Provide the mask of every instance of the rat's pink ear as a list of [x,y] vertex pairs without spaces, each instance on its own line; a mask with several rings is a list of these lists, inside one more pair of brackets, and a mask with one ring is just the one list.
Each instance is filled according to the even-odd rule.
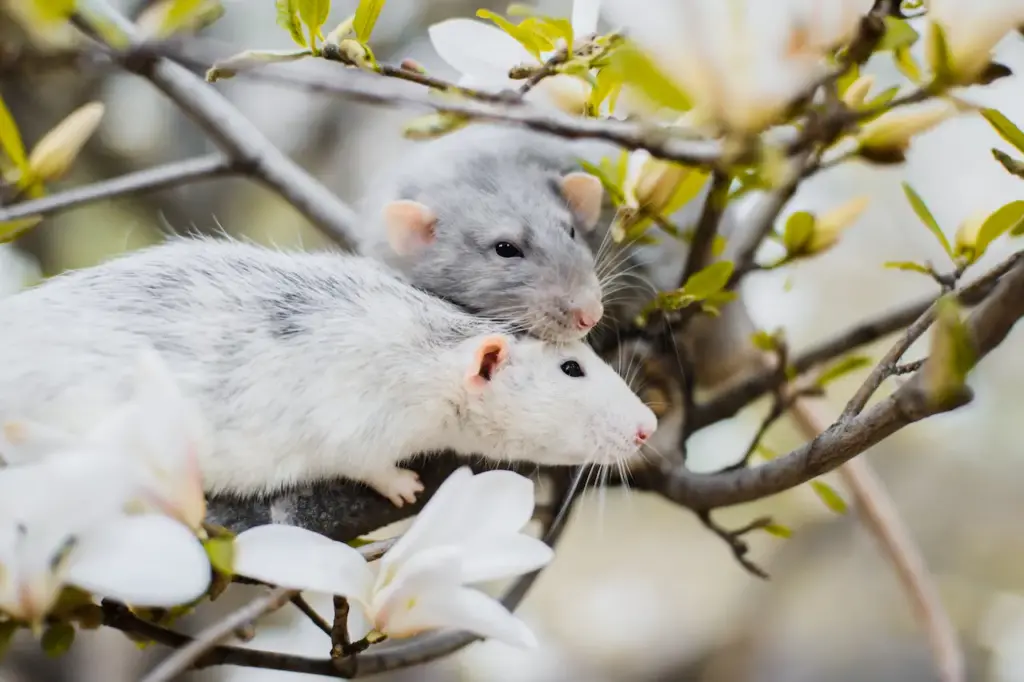
[[395,253],[402,256],[410,255],[433,242],[435,238],[434,230],[437,218],[434,212],[424,204],[409,200],[398,200],[388,203],[382,211],[387,231],[388,243]]
[[471,390],[481,390],[486,387],[494,375],[507,360],[509,351],[509,345],[506,337],[499,335],[492,335],[483,338],[479,341],[474,353],[473,360],[466,375],[466,386]]
[[604,193],[603,185],[597,177],[588,173],[576,171],[564,175],[560,180],[560,186],[563,195],[570,207],[582,222],[585,229],[589,231],[595,227],[600,217]]

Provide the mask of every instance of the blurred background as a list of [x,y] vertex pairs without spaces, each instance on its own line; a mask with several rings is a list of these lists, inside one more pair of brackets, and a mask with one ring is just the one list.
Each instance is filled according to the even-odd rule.
[[[853,515],[835,515],[804,487],[762,502],[718,513],[720,522],[738,526],[766,512],[795,531],[792,539],[752,536],[753,556],[773,577],[763,583],[742,570],[723,543],[704,529],[690,512],[650,495],[615,488],[591,493],[578,505],[554,561],[518,610],[544,641],[539,650],[526,652],[482,642],[435,664],[388,676],[395,679],[513,682],[602,681],[770,682],[936,680],[928,648],[892,572]],[[965,645],[972,681],[1024,681],[1024,468],[1019,421],[1024,415],[1024,328],[1020,328],[971,375],[977,397],[969,407],[906,429],[864,455],[878,468],[930,564]],[[979,116],[948,122],[916,142],[905,165],[880,169],[850,163],[807,181],[787,210],[828,208],[860,194],[870,194],[871,206],[834,251],[787,269],[748,277],[744,293],[752,316],[761,328],[783,327],[796,350],[854,323],[934,291],[926,277],[881,268],[885,260],[941,261],[942,251],[907,206],[899,182],[911,181],[951,237],[961,220],[1024,196],[1024,185],[991,160],[990,147],[1010,150]],[[61,186],[70,187],[213,151],[205,137],[145,80],[111,71],[61,67],[37,56],[69,36],[29,34],[0,0],[0,90],[29,145],[80,104],[97,99],[107,104],[104,122]],[[44,276],[87,265],[157,241],[167,232],[226,232],[262,243],[316,248],[327,243],[287,203],[245,179],[222,179],[143,196],[106,201],[54,216],[10,247],[0,247],[0,296]],[[378,169],[402,157],[401,126],[417,112],[360,105],[239,78],[217,85],[270,139],[351,204],[357,201]],[[155,645],[142,651],[116,632],[83,633],[65,659],[48,660],[30,638],[20,639],[0,667],[0,681],[105,681],[134,680],[165,652]],[[430,48],[425,27],[450,16],[470,16],[482,6],[502,13],[507,3],[476,0],[391,0],[373,34],[377,58],[393,63],[410,56],[441,77],[455,76]],[[290,47],[269,0],[225,0],[226,15],[203,34],[220,50]],[[704,471],[740,457],[767,407],[758,403],[734,419],[697,434],[691,442],[691,462]],[[286,609],[263,621],[251,646],[323,656],[330,646],[325,637],[294,610]],[[965,94],[1024,124],[1024,81],[1017,75]],[[303,676],[225,667],[192,675],[196,681],[298,682]],[[251,594],[239,585],[187,624],[194,627],[245,601]],[[864,375],[859,371],[834,385],[823,412],[832,418]],[[1024,41],[1015,35],[999,46],[997,60],[1024,74]],[[801,443],[798,432],[784,422],[770,432],[765,444],[782,453]],[[884,54],[869,63],[879,89],[904,81]],[[998,241],[975,269],[978,274],[1023,244]],[[330,26],[354,11],[355,0],[334,0]],[[569,15],[570,1],[536,2],[545,13]],[[138,0],[112,2],[129,14],[148,3]],[[876,359],[889,341],[867,349]]]

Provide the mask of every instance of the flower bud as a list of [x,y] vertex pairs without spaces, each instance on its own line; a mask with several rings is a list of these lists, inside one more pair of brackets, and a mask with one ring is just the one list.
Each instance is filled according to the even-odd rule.
[[99,102],[92,102],[77,109],[51,130],[35,145],[28,159],[29,174],[34,180],[49,181],[57,179],[65,174],[87,141],[97,129],[104,113],[104,105]]
[[972,258],[977,246],[977,242],[982,227],[987,219],[989,214],[984,212],[978,212],[970,216],[960,224],[955,234],[955,252],[957,256],[965,256]]
[[857,137],[860,147],[870,153],[887,150],[902,152],[908,148],[913,137],[934,127],[951,116],[956,112],[956,108],[947,102],[943,102],[938,105],[913,111],[890,111],[866,125]]
[[870,75],[861,76],[848,86],[842,97],[843,103],[854,110],[862,105],[875,82],[874,75]]
[[868,206],[870,200],[866,195],[847,202],[817,217],[812,236],[807,246],[807,250],[811,253],[818,253],[834,246],[843,231],[854,223]]

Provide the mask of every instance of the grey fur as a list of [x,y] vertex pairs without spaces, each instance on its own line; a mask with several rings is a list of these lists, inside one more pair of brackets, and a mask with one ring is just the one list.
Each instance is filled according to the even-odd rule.
[[[475,125],[432,141],[414,145],[397,166],[376,180],[361,208],[363,229],[360,250],[393,266],[417,286],[480,314],[516,322],[536,336],[559,341],[580,338],[568,310],[577,300],[601,298],[593,255],[584,237],[586,230],[560,193],[557,182],[560,176],[577,169],[578,144],[527,131],[489,125]],[[388,202],[404,199],[419,201],[437,213],[436,243],[419,258],[400,257],[389,248],[380,212]],[[500,258],[493,247],[502,240],[522,246],[525,258]]]

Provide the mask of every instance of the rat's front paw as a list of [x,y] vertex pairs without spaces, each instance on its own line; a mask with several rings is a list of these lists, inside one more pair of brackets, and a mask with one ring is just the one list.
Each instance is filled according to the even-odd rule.
[[417,494],[423,491],[424,487],[417,474],[410,470],[395,467],[370,478],[367,481],[372,488],[387,498],[397,507],[402,507],[406,503],[413,504],[416,500]]

